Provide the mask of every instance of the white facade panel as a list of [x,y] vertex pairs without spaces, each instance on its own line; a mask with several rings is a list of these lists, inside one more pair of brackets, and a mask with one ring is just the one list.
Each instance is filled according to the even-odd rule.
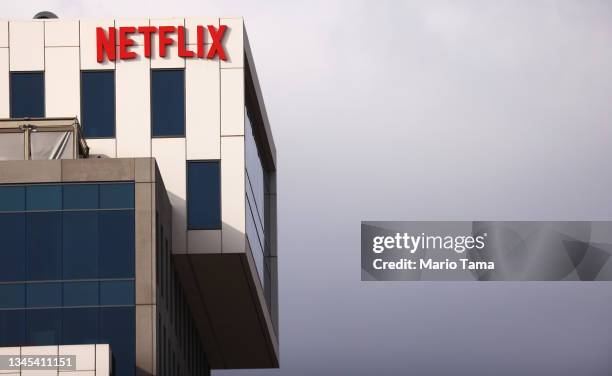
[[95,156],[93,155],[98,155],[111,158],[116,158],[116,139],[87,139],[87,144],[90,150],[90,155]]
[[80,21],[80,42],[81,64],[81,69],[86,70],[115,69],[115,63],[107,60],[101,63],[97,63],[96,27],[102,27],[108,30],[108,28],[114,26],[114,20],[110,19],[104,20],[84,20]]
[[44,21],[10,21],[9,26],[10,69],[10,71],[41,71],[45,69],[44,50]]
[[221,202],[222,236],[222,253],[246,252],[246,244],[245,229],[246,225],[245,218],[245,170],[244,147],[244,137],[241,136],[237,137],[222,137],[221,142]]
[[45,34],[45,47],[79,47],[79,21],[75,20],[67,20],[55,19],[53,20],[44,20]]
[[218,59],[213,60],[191,59],[186,62],[185,82],[186,86],[186,125],[187,159],[220,159],[220,141],[221,130],[220,107],[220,75]]
[[151,153],[150,108],[150,77],[149,60],[142,56],[144,46],[135,46],[134,50],[140,54],[136,59],[120,61],[116,63],[116,123],[117,157],[149,157]]
[[217,254],[222,252],[221,246],[222,230],[188,230],[188,252],[191,254],[204,254],[208,253]]
[[[159,29],[154,39],[152,37],[152,46],[151,69],[185,68],[185,59],[178,56],[178,31],[166,35],[170,38],[174,40],[173,44],[166,47],[166,57],[161,57],[159,53]],[[170,18],[166,19],[150,19],[150,26],[172,26],[176,27],[185,25],[185,20],[182,18]]]
[[112,359],[110,346],[107,344],[96,344],[96,376],[107,376],[111,374],[111,363]]
[[244,110],[245,106],[244,97],[244,69],[221,69],[221,135],[244,135]]
[[197,26],[204,26],[204,44],[207,45],[211,44],[212,40],[210,34],[208,30],[208,25],[212,25],[218,28],[219,26],[219,18],[213,17],[189,17],[185,19],[185,27],[187,31],[188,36],[187,40],[190,45],[197,45]]
[[7,118],[10,116],[9,73],[9,48],[0,48],[0,118]]
[[45,59],[46,63],[45,76],[45,113],[47,117],[72,117],[77,116],[80,120],[80,72],[79,51],[79,47],[49,47],[45,49]]
[[228,28],[223,38],[225,50],[227,55],[227,61],[221,61],[221,68],[242,68],[244,65],[244,23],[242,18],[220,18],[220,25],[227,25]]
[[58,355],[74,355],[76,358],[75,371],[95,371],[95,345],[60,345],[59,348]]
[[8,47],[9,45],[8,34],[9,36],[8,29],[8,21],[0,20],[0,48],[4,47]]
[[156,160],[163,178],[173,210],[173,253],[187,253],[187,229],[186,218],[187,214],[186,203],[186,143],[184,138],[154,138],[152,141],[152,155]]

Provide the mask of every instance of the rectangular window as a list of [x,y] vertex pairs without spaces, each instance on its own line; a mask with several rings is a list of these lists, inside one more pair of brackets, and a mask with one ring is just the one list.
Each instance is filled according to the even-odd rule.
[[26,279],[26,222],[25,213],[0,213],[0,237],[2,244],[0,255],[0,282],[15,281],[22,281]]
[[115,71],[83,71],[81,74],[81,112],[82,124],[85,136],[91,138],[111,138],[115,137]]
[[100,305],[106,306],[115,305],[135,305],[135,298],[134,281],[102,281],[100,284]]
[[74,184],[63,186],[63,209],[97,209],[99,205],[99,185],[95,184]]
[[61,323],[61,309],[34,309],[26,311],[27,329],[26,345],[31,346],[37,346],[54,345],[59,343]]
[[26,258],[27,280],[56,280],[61,278],[62,220],[61,212],[30,212],[26,214],[26,229],[27,233],[26,248]]
[[27,307],[57,307],[62,306],[61,283],[31,283],[27,285],[26,293],[27,301]]
[[10,118],[37,117],[45,117],[44,76],[44,72],[10,72]]
[[245,189],[247,194],[246,217],[246,230],[249,243],[260,279],[263,285],[265,278],[265,265],[264,258],[267,252],[266,239],[266,202],[265,195],[267,192],[267,176],[266,171],[262,162],[261,156],[257,141],[254,134],[253,125],[249,111],[245,109],[245,143],[246,185]]
[[99,304],[98,292],[99,288],[99,282],[63,282],[63,306],[69,307],[80,306],[95,306]]
[[98,218],[99,216],[97,211],[77,211],[73,212],[67,211],[63,213],[63,275],[64,279],[93,279],[98,278],[98,262],[99,230]]
[[5,310],[7,311],[0,310],[0,347],[22,346],[25,341],[25,310]]
[[24,284],[0,284],[0,309],[12,309],[21,308],[25,307],[25,299],[26,297]]
[[99,278],[134,278],[135,274],[135,219],[133,210],[109,210],[109,211],[99,211],[99,244],[100,248],[99,261]]
[[62,319],[63,323],[62,328],[62,344],[68,345],[87,344],[92,344],[97,342],[98,337],[99,309],[97,308],[70,308],[68,309],[62,309]]
[[62,187],[59,185],[31,185],[26,188],[26,210],[60,210],[62,207]]
[[99,336],[98,343],[105,343],[109,344],[115,359],[115,375],[134,375],[136,354],[135,353],[135,335],[136,331],[135,322],[135,307],[110,307],[108,308],[100,308],[99,315]]
[[25,208],[25,188],[22,186],[4,186],[0,188],[0,211],[23,211]]
[[188,161],[187,180],[187,195],[188,227],[190,230],[201,229],[221,229],[220,188],[220,165],[219,161]]
[[151,111],[152,137],[184,137],[185,133],[185,77],[184,70],[180,69],[175,69],[171,70],[151,70]]

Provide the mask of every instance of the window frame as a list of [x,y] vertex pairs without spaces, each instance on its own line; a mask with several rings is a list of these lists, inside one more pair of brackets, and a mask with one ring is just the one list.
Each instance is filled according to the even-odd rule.
[[24,117],[15,117],[13,113],[13,107],[14,99],[13,92],[14,84],[13,79],[13,75],[22,74],[40,74],[42,77],[42,116],[25,116],[32,118],[46,118],[46,89],[45,70],[28,70],[26,71],[9,71],[9,82],[8,86],[9,90],[9,116],[11,119],[22,118]]
[[[153,139],[160,138],[158,139],[169,138],[186,138],[186,116],[187,118],[186,100],[187,96],[186,91],[186,71],[185,67],[179,67],[177,68],[152,68],[149,70],[150,82],[149,98],[150,112],[150,138]],[[163,72],[166,71],[178,71],[182,72],[182,82],[183,108],[182,129],[182,133],[172,134],[156,135],[154,131],[154,116],[153,95],[154,91],[153,86],[153,77],[156,72]]]
[[[200,230],[221,230],[223,222],[222,211],[221,199],[222,195],[222,184],[221,180],[222,164],[222,160],[218,159],[198,159],[194,160],[187,160],[185,168],[186,168],[186,205],[187,227],[187,231]],[[192,163],[218,163],[218,188],[219,192],[218,199],[219,204],[218,219],[218,226],[210,227],[197,227],[190,224],[190,207],[189,203],[190,195],[190,183],[189,165]]]
[[[83,137],[87,139],[112,139],[116,138],[117,132],[117,78],[116,69],[112,69],[96,70],[88,69],[84,69],[80,70],[79,77],[79,91],[80,101],[79,105]],[[112,136],[90,136],[86,135],[86,125],[83,118],[84,97],[83,94],[83,73],[107,73],[112,71],[113,79],[113,102],[114,107],[113,116],[113,125]]]

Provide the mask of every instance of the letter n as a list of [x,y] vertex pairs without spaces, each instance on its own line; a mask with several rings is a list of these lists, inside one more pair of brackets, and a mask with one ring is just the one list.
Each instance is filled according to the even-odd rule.
[[115,61],[116,57],[116,32],[115,27],[109,27],[108,37],[106,34],[104,28],[98,27],[96,29],[97,59],[98,63],[102,63],[104,60],[104,53],[107,56],[109,61]]

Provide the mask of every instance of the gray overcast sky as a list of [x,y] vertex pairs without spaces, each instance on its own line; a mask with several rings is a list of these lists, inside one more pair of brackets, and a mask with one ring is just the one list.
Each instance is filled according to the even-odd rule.
[[63,17],[206,15],[244,15],[278,150],[281,335],[281,370],[227,371],[216,375],[494,375],[609,375],[612,371],[612,285],[600,283],[360,283],[359,229],[361,220],[478,219],[612,219],[612,116],[612,3],[603,1],[294,1],[42,1],[20,0],[0,4],[3,18],[31,18],[36,11],[53,10]]

